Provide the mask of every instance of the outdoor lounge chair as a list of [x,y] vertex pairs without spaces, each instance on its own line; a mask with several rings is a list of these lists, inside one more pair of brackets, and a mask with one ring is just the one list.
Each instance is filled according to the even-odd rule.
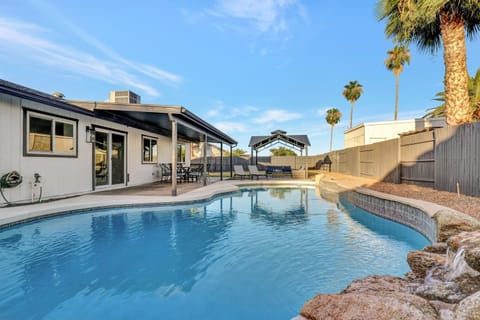
[[234,173],[233,178],[238,177],[236,176],[240,177],[240,178],[242,181],[244,177],[250,178],[252,177],[250,173],[245,171],[244,170],[242,165],[234,165]]
[[256,179],[258,180],[260,176],[264,176],[267,180],[268,178],[268,176],[266,171],[259,171],[256,165],[248,165],[248,171],[249,169],[251,176],[252,174],[252,178],[254,177],[258,178]]

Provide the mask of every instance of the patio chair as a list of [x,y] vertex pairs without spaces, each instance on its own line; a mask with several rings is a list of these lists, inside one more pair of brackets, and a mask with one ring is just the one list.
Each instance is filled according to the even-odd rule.
[[163,163],[160,164],[161,172],[161,181],[169,181],[171,178],[171,165]]
[[268,176],[266,171],[259,171],[256,165],[248,165],[248,169],[253,178],[254,177],[258,178],[256,179],[258,180],[260,176],[264,176],[267,180],[268,178]]
[[189,171],[189,180],[191,180],[193,182],[198,182],[200,177],[203,175],[203,164],[192,164]]
[[243,166],[241,165],[234,165],[234,173],[233,178],[237,177],[237,176],[241,178],[239,179],[243,180],[244,177],[247,177],[251,179],[252,175],[248,172],[244,171]]

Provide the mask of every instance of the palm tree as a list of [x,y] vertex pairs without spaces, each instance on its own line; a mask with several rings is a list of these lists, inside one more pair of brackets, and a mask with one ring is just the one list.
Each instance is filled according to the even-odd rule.
[[350,81],[346,86],[345,84],[344,89],[342,93],[345,98],[351,103],[350,118],[350,128],[352,128],[352,121],[354,105],[356,101],[357,100],[358,100],[363,92],[363,86],[359,83],[356,81]]
[[404,44],[415,43],[422,49],[429,50],[434,53],[443,45],[445,72],[444,82],[445,88],[445,107],[447,123],[453,125],[470,122],[472,113],[469,105],[468,88],[468,76],[466,62],[466,53],[465,34],[471,37],[480,30],[480,0],[379,0],[377,6],[379,20],[387,19],[385,30],[387,37]]
[[330,143],[330,151],[332,151],[332,147],[333,131],[334,126],[339,122],[342,115],[342,114],[339,109],[335,108],[330,108],[332,109],[327,110],[326,120],[329,125],[330,123],[331,128]]
[[[468,82],[468,89],[470,105],[472,116],[472,120],[476,121],[480,121],[480,67],[476,73],[474,77],[469,77]],[[445,117],[445,92],[438,92],[433,100],[442,102],[442,104],[436,107],[432,108],[426,111],[430,111],[423,118],[441,117]]]
[[398,106],[399,78],[400,74],[403,70],[404,63],[410,64],[410,51],[407,47],[403,46],[396,46],[391,50],[387,51],[388,56],[385,61],[385,65],[388,70],[393,72],[395,76],[396,80],[395,108],[394,117],[395,122],[398,117]]

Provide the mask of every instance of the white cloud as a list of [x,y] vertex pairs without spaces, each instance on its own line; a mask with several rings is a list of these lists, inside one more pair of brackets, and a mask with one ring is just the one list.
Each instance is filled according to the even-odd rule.
[[131,88],[140,90],[151,96],[157,96],[161,94],[144,77],[148,77],[172,85],[178,85],[181,81],[181,77],[150,65],[140,64],[123,58],[105,46],[97,40],[71,24],[67,25],[79,38],[104,54],[107,59],[98,57],[91,54],[51,40],[55,35],[50,32],[42,26],[15,20],[0,18],[0,51],[8,53],[14,52],[21,55],[23,59],[40,61],[47,65],[56,67],[60,71],[70,72],[110,83],[123,85]]
[[210,13],[219,17],[226,16],[246,20],[253,24],[258,31],[262,33],[271,32],[277,33],[287,31],[287,26],[285,20],[285,11],[293,6],[295,6],[297,2],[296,0],[264,0],[260,1],[256,0],[218,0],[214,9]]
[[246,117],[250,115],[250,114],[259,110],[259,108],[254,106],[250,106],[248,105],[240,107],[232,107],[226,106],[222,100],[216,100],[213,107],[207,111],[207,116],[212,117],[221,117],[224,119],[229,119],[233,118]]
[[317,113],[318,116],[326,116],[327,109],[328,110],[332,108],[333,107],[322,107],[324,108],[319,108],[316,113]]
[[279,122],[285,122],[302,118],[302,115],[299,113],[292,112],[285,110],[278,109],[274,109],[272,110],[268,110],[258,117],[254,119],[253,120],[254,123],[265,124],[269,124]]
[[[233,31],[241,35],[254,38],[263,37],[262,45],[258,46],[253,40],[253,49],[258,47],[258,53],[263,56],[278,50],[278,45],[270,46],[264,40],[282,41],[288,41],[291,37],[291,23],[297,18],[304,21],[307,20],[307,12],[299,0],[216,0],[215,4],[212,8],[205,10],[205,14],[213,19],[213,24],[218,30],[225,31]],[[252,47],[252,42],[249,46]]]
[[217,117],[221,115],[222,114],[221,111],[225,108],[224,103],[222,100],[216,100],[215,102],[214,100],[214,105],[212,108],[207,111],[207,116],[212,117]]
[[248,116],[253,113],[259,110],[259,108],[254,106],[244,106],[242,107],[232,108],[228,116],[229,118],[240,117],[244,117]]
[[218,122],[214,123],[214,126],[220,130],[225,132],[228,133],[233,133],[237,132],[242,133],[249,131],[248,130],[247,126],[243,123],[237,122],[231,122],[225,121],[227,122]]

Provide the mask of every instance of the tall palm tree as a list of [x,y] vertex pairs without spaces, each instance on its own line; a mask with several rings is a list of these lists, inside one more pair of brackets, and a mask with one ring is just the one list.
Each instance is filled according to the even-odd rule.
[[342,93],[345,98],[351,103],[350,118],[350,128],[352,128],[352,121],[354,105],[355,103],[360,97],[363,92],[363,86],[359,83],[356,81],[351,81],[346,85],[345,84],[344,89]]
[[339,122],[342,115],[342,114],[339,109],[335,108],[330,108],[332,109],[327,110],[326,121],[331,126],[330,145],[330,151],[332,151],[333,131],[334,126]]
[[[476,73],[474,77],[469,77],[468,82],[468,90],[470,105],[472,116],[472,121],[480,121],[480,67]],[[436,107],[432,108],[426,111],[430,111],[423,118],[441,117],[445,117],[445,92],[438,92],[433,100],[442,102],[442,104]]]
[[398,112],[399,82],[399,78],[400,74],[403,70],[404,63],[410,64],[410,51],[407,47],[403,46],[396,46],[391,50],[387,51],[388,56],[385,61],[385,65],[388,70],[393,72],[395,76],[396,80],[395,106],[394,117],[395,122],[398,118]]
[[377,4],[378,16],[380,20],[387,19],[385,30],[386,36],[400,43],[416,43],[421,49],[430,50],[433,54],[443,45],[445,72],[444,82],[445,88],[445,107],[447,123],[452,125],[465,123],[471,121],[471,110],[469,105],[468,88],[468,76],[466,62],[466,53],[465,34],[472,36],[480,30],[480,0],[379,0]]

